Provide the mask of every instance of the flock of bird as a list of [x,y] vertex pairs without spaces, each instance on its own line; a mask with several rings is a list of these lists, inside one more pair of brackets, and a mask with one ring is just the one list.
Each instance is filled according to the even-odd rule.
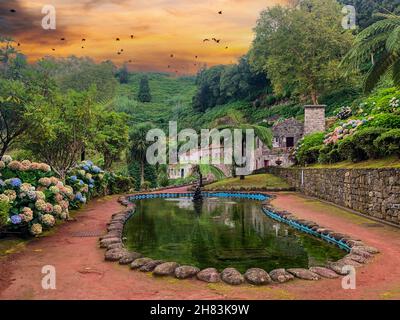
[[[217,44],[220,44],[221,40],[214,37],[212,37],[211,40],[208,38],[203,39],[203,43],[213,41]],[[123,47],[117,51],[117,55],[121,55],[124,51]],[[82,43],[81,48],[82,49],[86,48],[83,44],[83,42],[86,42],[86,38],[82,38],[81,41]],[[18,12],[14,9],[10,9],[10,13],[15,13]],[[133,34],[131,34],[129,39],[133,39],[135,38]],[[62,37],[61,39],[60,37],[60,41],[66,41],[66,38]],[[114,41],[120,41],[122,40],[118,37],[114,39],[116,40]],[[171,52],[170,57],[170,58],[174,58],[174,54],[172,53]],[[220,15],[224,14],[223,13],[222,11],[218,11],[219,16]],[[52,52],[57,50],[55,48],[51,48]],[[132,64],[132,59],[129,59],[128,62]],[[194,66],[196,66],[199,64],[195,61]],[[168,65],[167,68],[170,69],[172,65]],[[195,59],[198,59],[198,55],[195,55]],[[21,45],[18,41],[17,46]],[[180,71],[176,70],[174,71],[177,73]],[[226,46],[225,49],[228,49],[228,46]]]

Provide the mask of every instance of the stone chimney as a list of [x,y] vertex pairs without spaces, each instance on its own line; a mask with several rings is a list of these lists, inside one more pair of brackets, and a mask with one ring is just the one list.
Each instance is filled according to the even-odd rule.
[[324,132],[325,130],[325,111],[326,105],[307,105],[305,106],[304,107],[304,136],[312,133],[319,132]]

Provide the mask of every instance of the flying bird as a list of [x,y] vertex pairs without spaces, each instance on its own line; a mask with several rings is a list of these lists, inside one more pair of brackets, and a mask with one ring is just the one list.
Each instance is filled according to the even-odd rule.
[[228,49],[228,46],[226,46],[225,49]]
[[204,42],[209,41],[211,41],[207,38],[202,41]]
[[131,39],[135,38],[134,37],[133,33],[131,36],[130,34]]
[[55,48],[52,48],[52,51],[55,51]]
[[217,13],[221,15],[222,13],[222,11],[220,11]]
[[128,60],[129,63],[133,62],[131,61],[133,60]]
[[84,39],[83,37],[81,41],[86,41],[85,37]]
[[14,9],[10,9],[10,12],[15,13],[17,11]]
[[63,41],[66,39],[64,38],[59,39],[62,41]]
[[125,49],[120,49],[120,52],[123,52],[124,50]]
[[168,68],[170,68],[170,65],[168,65]]
[[117,52],[118,55],[122,54],[120,53],[122,52]]
[[116,41],[120,41],[120,38],[116,38]]
[[17,46],[20,46],[20,43],[17,43]]
[[80,47],[83,49],[84,49],[84,46]]
[[175,56],[172,54],[169,56],[172,58]]
[[198,57],[196,54],[195,58],[197,59]]
[[216,42],[216,43],[220,43],[220,39],[212,38],[212,40]]

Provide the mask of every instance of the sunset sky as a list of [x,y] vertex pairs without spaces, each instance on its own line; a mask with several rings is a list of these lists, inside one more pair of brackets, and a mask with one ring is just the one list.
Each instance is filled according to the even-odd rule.
[[[203,64],[211,65],[232,63],[249,49],[253,36],[252,30],[261,10],[278,3],[285,3],[285,0],[114,0],[0,0],[0,34],[10,36],[22,45],[18,48],[32,61],[47,55],[62,57],[70,55],[88,56],[98,61],[109,59],[118,65],[133,60],[128,64],[129,70],[154,71],[177,71],[181,74],[194,73]],[[41,26],[42,15],[41,10],[46,3],[56,7],[57,30],[43,30]],[[203,43],[203,38],[214,38],[221,39],[219,45],[213,41]],[[116,54],[120,49],[124,49],[121,55]],[[132,33],[135,39],[129,38]],[[9,12],[12,8],[17,12]],[[116,41],[117,36],[121,41]],[[66,41],[60,41],[64,37]],[[82,42],[83,37],[86,41]]]

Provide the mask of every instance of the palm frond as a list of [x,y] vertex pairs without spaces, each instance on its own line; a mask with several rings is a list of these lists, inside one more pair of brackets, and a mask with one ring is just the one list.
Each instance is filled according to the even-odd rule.
[[387,39],[386,44],[386,48],[389,52],[396,53],[400,53],[400,26],[399,26],[392,31]]
[[392,68],[393,78],[394,84],[398,87],[400,87],[400,59],[398,59],[394,64]]
[[397,17],[395,18],[389,18],[382,20],[380,20],[376,22],[359,33],[355,40],[355,43],[360,42],[362,41],[383,33],[387,33],[400,26],[400,17],[395,16]]
[[199,164],[199,169],[203,176],[208,176],[206,175],[211,174],[218,180],[222,179],[226,177],[223,171],[216,166],[207,164]]
[[365,90],[367,93],[371,92],[376,85],[377,85],[380,80],[389,70],[392,66],[396,60],[395,56],[388,52],[385,52],[381,57],[380,62],[375,64],[370,70],[367,75],[364,86]]

